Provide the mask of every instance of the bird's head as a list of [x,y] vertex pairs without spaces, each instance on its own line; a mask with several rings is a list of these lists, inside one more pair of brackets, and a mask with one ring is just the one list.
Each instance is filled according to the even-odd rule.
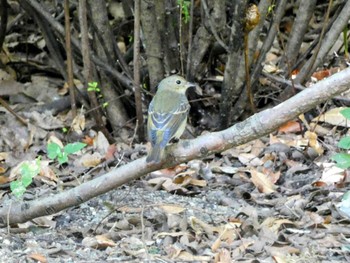
[[182,77],[177,75],[173,75],[164,79],[159,83],[158,88],[158,89],[167,90],[176,90],[176,91],[185,93],[187,89],[191,87],[195,87],[195,84],[190,82],[189,82]]

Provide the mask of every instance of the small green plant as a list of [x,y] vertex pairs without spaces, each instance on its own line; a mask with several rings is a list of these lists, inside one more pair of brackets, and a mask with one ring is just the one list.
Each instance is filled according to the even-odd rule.
[[[103,95],[101,94],[101,90],[99,86],[98,87],[98,82],[89,82],[88,85],[87,91],[89,92],[93,92],[97,93],[97,97],[99,98],[103,98]],[[109,105],[103,105],[103,107],[107,107]]]
[[[332,160],[334,160],[337,164],[337,166],[343,169],[346,169],[350,167],[350,154],[348,153],[338,153],[333,156],[332,155]],[[340,148],[345,150],[349,150],[350,148],[350,136],[345,136],[339,141],[338,146]],[[340,111],[340,112],[346,119],[350,121],[350,108],[347,108]]]
[[190,15],[189,8],[191,3],[190,0],[178,0],[177,2],[181,9],[182,14],[183,16],[183,20],[186,25],[189,21]]
[[60,164],[64,164],[64,163],[68,162],[68,157],[69,155],[77,152],[85,147],[86,145],[85,143],[81,143],[79,142],[67,144],[66,146],[62,147],[56,143],[52,142],[47,145],[47,149],[48,157],[53,160],[57,159]]
[[10,188],[13,194],[18,198],[22,197],[27,188],[32,182],[34,177],[40,173],[41,165],[40,161],[41,161],[40,157],[39,157],[34,161],[26,161],[22,163],[19,169],[19,173],[20,175],[18,179],[10,183]]
[[93,91],[99,93],[101,91],[98,85],[98,82],[89,82],[88,85],[87,91],[90,92],[88,91]]

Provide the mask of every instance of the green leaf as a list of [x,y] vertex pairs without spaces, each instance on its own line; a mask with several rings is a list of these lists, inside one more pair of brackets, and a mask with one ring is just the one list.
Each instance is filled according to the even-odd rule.
[[33,176],[29,175],[31,174],[25,174],[27,175],[22,175],[22,176],[21,180],[24,187],[28,187],[32,182],[33,180]]
[[87,91],[92,91],[100,93],[99,92],[101,91],[99,87],[98,86],[98,82],[89,82],[88,85]]
[[15,196],[19,198],[22,197],[26,190],[26,188],[23,184],[22,181],[14,181],[10,183],[10,188],[12,192]]
[[61,147],[57,144],[53,142],[51,144],[50,142],[47,146],[48,157],[53,160],[53,159],[57,158],[57,157],[61,152]]
[[69,162],[68,161],[68,154],[65,152],[61,152],[63,153],[59,155],[61,156],[57,156],[59,157],[57,158],[59,163],[61,164]]
[[88,91],[95,91],[98,86],[98,83],[96,82],[89,82],[88,85]]
[[71,154],[79,151],[85,147],[86,145],[85,143],[77,142],[76,143],[72,143],[68,144],[65,146],[63,151],[68,154]]
[[337,162],[337,165],[339,168],[346,169],[350,167],[350,154],[342,153],[338,153],[338,154],[333,155],[331,159]]
[[340,141],[339,140],[338,147],[344,149],[348,149],[346,150],[350,149],[350,136],[345,136],[347,137],[343,137]]
[[350,120],[350,108],[346,108],[340,111],[340,112],[345,118]]
[[34,177],[40,172],[40,160],[37,159],[35,164],[34,164],[31,162],[24,162],[21,166],[20,172],[22,176]]

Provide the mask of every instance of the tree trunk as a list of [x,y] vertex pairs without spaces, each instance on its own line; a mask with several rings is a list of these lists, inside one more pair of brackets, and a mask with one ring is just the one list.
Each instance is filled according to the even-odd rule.
[[[94,42],[97,53],[100,58],[105,61],[109,61],[111,64],[116,62],[116,58],[115,53],[113,47],[112,39],[114,38],[113,33],[109,25],[108,17],[107,12],[106,5],[105,1],[98,1],[88,0],[88,4],[89,3],[92,20],[94,24],[97,31],[94,35]],[[122,100],[117,98],[121,95],[122,88],[120,88],[118,93],[113,87],[112,79],[103,72],[100,72],[100,83],[101,91],[105,100],[108,101],[107,111],[108,119],[111,124],[114,131],[117,132],[120,128],[124,126],[128,118],[123,105]]]

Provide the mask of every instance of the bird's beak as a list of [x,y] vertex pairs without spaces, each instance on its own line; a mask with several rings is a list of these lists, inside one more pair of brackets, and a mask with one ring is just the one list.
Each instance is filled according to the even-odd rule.
[[199,85],[195,83],[188,82],[186,86],[188,88],[195,88],[193,89],[195,93],[199,95],[203,95],[202,92],[202,91]]
[[195,83],[187,82],[186,87],[189,88],[195,88],[196,86],[196,84]]

